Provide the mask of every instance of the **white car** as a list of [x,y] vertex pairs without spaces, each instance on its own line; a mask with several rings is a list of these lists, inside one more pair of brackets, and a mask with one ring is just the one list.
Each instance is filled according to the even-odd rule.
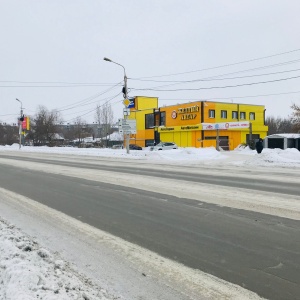
[[151,147],[150,150],[163,150],[178,149],[178,147],[175,143],[171,142],[160,142],[160,143],[156,145]]

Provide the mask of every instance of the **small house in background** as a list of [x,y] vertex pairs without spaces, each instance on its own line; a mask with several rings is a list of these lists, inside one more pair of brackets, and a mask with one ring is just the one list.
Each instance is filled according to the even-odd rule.
[[113,133],[109,135],[106,137],[108,140],[108,146],[110,147],[117,148],[117,146],[121,148],[123,147],[123,135],[118,132],[113,132]]
[[63,145],[64,143],[64,135],[61,133],[55,133],[51,136],[50,143],[48,143],[52,146],[56,146]]
[[297,134],[290,133],[286,134],[275,134],[268,136],[264,139],[264,144],[265,148],[270,148],[272,149],[277,148],[281,149],[294,148],[300,150],[300,134]]

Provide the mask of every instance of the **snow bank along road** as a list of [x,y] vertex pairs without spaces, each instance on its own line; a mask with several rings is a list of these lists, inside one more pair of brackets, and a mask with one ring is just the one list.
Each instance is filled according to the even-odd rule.
[[[95,278],[102,276],[98,281],[103,286],[130,299],[160,299],[201,299],[205,297],[215,299],[221,295],[225,298],[248,299],[256,296],[216,278],[236,284],[269,299],[297,299],[300,293],[300,206],[299,175],[297,170],[265,168],[261,170],[242,167],[191,167],[159,165],[119,159],[74,158],[43,154],[0,154],[0,186],[2,190],[1,214],[11,218],[20,205],[22,212],[31,216],[31,222],[39,227],[31,226],[30,233],[47,239],[51,227],[69,228],[68,238],[57,235],[48,239],[48,247],[63,253],[89,276]],[[67,219],[54,211],[47,220],[37,219],[37,212],[45,218],[45,211],[29,198],[74,218]],[[108,245],[113,236],[102,238],[100,243],[96,227],[122,239],[123,247]],[[86,258],[77,254],[83,251],[90,254],[90,264],[86,267]],[[25,196],[22,201],[7,190]],[[66,249],[62,239],[67,240],[72,246]],[[142,255],[143,248],[151,250],[149,255]],[[117,261],[116,268],[107,262],[112,260]],[[101,261],[102,255],[111,260]],[[94,226],[93,230],[87,229],[88,224]],[[211,278],[200,271],[216,276]],[[137,277],[136,270],[140,271],[141,276]],[[131,282],[139,282],[140,288]],[[113,252],[119,254],[112,258]],[[130,261],[130,268],[125,268]]]

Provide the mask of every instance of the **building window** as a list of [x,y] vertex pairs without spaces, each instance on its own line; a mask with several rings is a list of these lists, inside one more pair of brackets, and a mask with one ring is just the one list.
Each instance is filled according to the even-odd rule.
[[209,110],[209,118],[215,118],[215,110]]
[[221,110],[221,118],[223,119],[227,119],[227,111],[225,110]]
[[160,112],[160,124],[158,125],[162,126],[166,126],[166,113],[164,112]]
[[153,113],[151,114],[146,114],[145,117],[145,129],[155,128],[154,127],[154,115]]
[[240,118],[241,120],[245,120],[246,118],[246,113],[244,112],[240,112]]
[[250,112],[249,117],[250,120],[255,120],[255,113],[254,112]]
[[238,119],[238,112],[236,111],[232,111],[232,119]]

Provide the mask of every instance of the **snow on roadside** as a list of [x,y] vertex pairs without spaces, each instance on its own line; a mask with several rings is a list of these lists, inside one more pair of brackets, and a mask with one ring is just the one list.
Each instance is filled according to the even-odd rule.
[[297,149],[293,148],[284,150],[280,149],[264,149],[262,153],[258,155],[255,151],[253,156],[251,156],[240,164],[247,166],[251,165],[256,166],[272,166],[291,167],[295,168],[296,167],[300,167],[300,153]]
[[0,300],[30,300],[34,299],[61,300],[71,300],[75,299],[90,300],[103,299],[101,300],[115,299],[102,290],[90,281],[90,280],[79,274],[66,262],[61,260],[58,253],[52,253],[46,249],[40,247],[39,244],[16,228],[0,218],[0,283]]
[[0,146],[0,152],[16,152],[20,153],[24,152],[31,153],[47,153],[64,155],[89,156],[93,157],[124,158],[136,160],[142,160],[156,163],[179,164],[208,164],[221,165],[226,164],[240,166],[255,166],[294,167],[300,167],[300,151],[294,148],[284,150],[278,149],[264,149],[261,154],[257,154],[255,150],[252,150],[248,147],[238,147],[232,151],[216,151],[214,147],[206,148],[196,148],[190,147],[161,151],[152,151],[148,148],[144,148],[142,151],[132,150],[127,154],[125,149],[95,148],[54,147],[49,147],[45,146],[39,147],[33,147],[27,146],[23,147],[19,151],[19,145],[15,144],[11,146]]

